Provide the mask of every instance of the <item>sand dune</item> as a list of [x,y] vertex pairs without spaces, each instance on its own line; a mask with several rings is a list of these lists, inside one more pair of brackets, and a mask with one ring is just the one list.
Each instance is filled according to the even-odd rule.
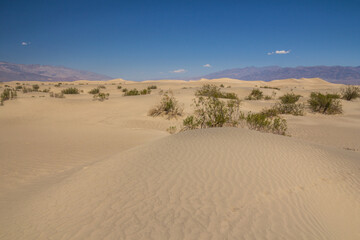
[[[331,84],[320,79],[297,79],[277,80],[269,82],[257,81],[252,82],[229,79],[190,81],[169,80],[136,82],[117,79],[105,82],[83,81],[65,83],[56,88],[53,83],[38,83],[42,89],[51,87],[51,91],[58,92],[65,88],[76,87],[83,91],[80,95],[68,95],[63,99],[51,98],[44,92],[18,93],[18,99],[6,101],[0,110],[0,239],[360,239],[360,120],[360,100],[342,102],[344,114],[334,116],[315,114],[307,110],[304,116],[283,115],[287,119],[290,138],[241,129],[228,128],[190,131],[170,136],[166,129],[170,126],[181,127],[182,118],[171,120],[149,117],[146,113],[161,100],[160,92],[170,89],[183,107],[185,115],[192,113],[194,92],[206,83],[223,84],[222,92],[235,92],[242,100],[254,89],[263,86],[277,87],[281,90],[261,88],[266,96],[274,93],[279,96],[292,91],[303,96],[299,101],[306,103],[311,91],[338,92],[343,85]],[[243,100],[241,104],[241,110],[257,112],[266,107],[271,107],[277,99],[253,101]],[[119,85],[129,89],[142,89],[153,84],[158,87],[149,95],[124,97]],[[105,85],[103,92],[110,92],[110,99],[103,102],[93,101],[88,91],[99,85]],[[30,87],[35,82],[24,82]],[[15,81],[6,84],[17,86]]]
[[358,239],[360,235],[360,178],[360,164],[356,153],[308,144],[299,140],[241,129],[230,128],[191,131],[172,136],[129,150],[102,162],[78,170],[30,199],[26,203],[13,209],[10,217],[1,222],[3,238],[13,239],[70,239],[266,239]]

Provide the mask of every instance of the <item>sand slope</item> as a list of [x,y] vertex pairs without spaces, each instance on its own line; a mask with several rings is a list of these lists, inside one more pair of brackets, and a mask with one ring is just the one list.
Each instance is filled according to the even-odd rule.
[[90,165],[72,173],[16,206],[9,209],[6,215],[0,216],[0,239],[6,239],[262,239],[360,239],[360,165],[358,153],[314,144],[309,144],[301,140],[242,129],[225,128],[190,131],[167,137],[125,151],[107,160]]

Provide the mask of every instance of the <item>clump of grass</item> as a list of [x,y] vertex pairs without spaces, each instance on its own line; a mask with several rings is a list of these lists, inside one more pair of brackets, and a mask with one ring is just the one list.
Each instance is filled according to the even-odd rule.
[[210,97],[217,98],[236,99],[238,99],[237,95],[234,93],[227,93],[221,92],[220,87],[215,86],[217,85],[208,84],[204,84],[200,89],[196,91],[195,95],[199,97],[200,96]]
[[206,97],[200,96],[194,100],[195,110],[194,115],[189,116],[183,120],[183,130],[189,130],[199,128],[208,128],[230,126],[234,127],[238,126],[242,113],[240,110],[240,99],[232,99],[226,102],[214,97]]
[[92,89],[87,93],[92,94],[99,94],[100,93],[100,89],[99,88],[96,88]]
[[94,101],[95,100],[102,101],[107,100],[109,99],[109,95],[111,94],[107,93],[99,93],[101,92],[98,93],[93,96]]
[[13,99],[17,97],[17,93],[15,89],[9,88],[5,88],[1,94],[0,97],[0,105],[3,105],[5,101]]
[[49,95],[50,97],[59,98],[65,98],[65,96],[62,92],[58,93],[50,92]]
[[63,89],[61,92],[64,94],[79,94],[79,92],[80,94],[79,89],[75,88],[70,87],[72,88]]
[[349,101],[359,98],[360,98],[360,89],[359,87],[351,85],[341,89],[341,98],[346,100]]
[[177,127],[175,126],[170,126],[169,129],[168,127],[166,131],[170,133],[171,134],[172,134],[176,133],[177,129]]
[[253,89],[249,95],[244,99],[247,100],[259,100],[263,99],[264,95],[263,97],[263,92],[261,90],[257,89]]
[[340,101],[338,95],[330,94],[323,94],[319,92],[312,92],[308,101],[310,108],[313,112],[318,112],[324,114],[338,114],[342,113],[342,106]]
[[150,85],[152,86],[148,86],[147,89],[157,89],[157,86],[155,85]]
[[176,118],[181,115],[182,117],[183,109],[175,98],[171,92],[167,92],[165,93],[164,93],[160,102],[157,106],[151,109],[148,114],[150,116],[156,117],[157,116],[165,116],[167,119]]
[[249,129],[251,129],[263,132],[268,132],[281,135],[285,135],[287,130],[287,124],[286,120],[278,116],[274,116],[268,115],[265,113],[259,112],[261,113],[252,113],[250,112],[246,117],[246,122]]

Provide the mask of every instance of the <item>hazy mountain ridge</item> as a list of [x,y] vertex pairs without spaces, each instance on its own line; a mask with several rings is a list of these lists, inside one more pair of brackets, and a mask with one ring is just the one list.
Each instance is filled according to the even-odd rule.
[[69,68],[58,66],[53,66],[34,64],[27,65],[25,64],[17,64],[5,62],[0,62],[0,81],[65,81],[88,80],[108,80],[113,78],[108,76],[87,71],[71,69]]
[[297,67],[288,67],[270,66],[268,67],[255,67],[237,68],[225,70],[209,74],[201,77],[202,78],[212,79],[219,78],[229,78],[252,81],[253,80],[259,80],[268,81],[281,79],[294,78],[321,78],[329,82],[335,83],[350,84],[360,84],[360,66],[356,67],[336,66],[319,66],[305,67],[301,66]]

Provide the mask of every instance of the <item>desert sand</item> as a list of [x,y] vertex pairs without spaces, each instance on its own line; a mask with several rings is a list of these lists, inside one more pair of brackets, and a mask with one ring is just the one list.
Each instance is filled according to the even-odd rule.
[[[184,108],[185,116],[193,112],[192,101],[195,91],[205,83],[224,84],[223,91],[236,93],[242,100],[255,87],[266,86],[277,87],[281,90],[260,89],[269,96],[275,91],[277,97],[291,91],[305,96],[299,100],[305,103],[312,91],[337,92],[343,85],[329,83],[321,79],[295,79],[277,80],[270,82],[223,79],[191,81],[170,80],[135,82],[117,79],[105,82],[81,81],[63,83],[61,87],[55,87],[53,83],[38,83],[41,90],[51,87],[51,91],[58,92],[65,88],[74,87],[84,91],[77,95],[68,95],[64,98],[50,98],[48,93],[39,92],[19,93],[17,99],[7,101],[0,108],[0,239],[360,239],[360,100],[350,101],[341,100],[344,112],[339,115],[325,115],[308,112],[303,116],[283,115],[288,122],[289,136],[282,136],[240,128],[218,128],[187,131],[171,135],[166,131],[171,125],[181,129],[182,118],[171,120],[147,115],[148,111],[161,100],[160,91],[171,89]],[[276,100],[243,101],[240,108],[244,111],[259,111],[274,104]],[[149,95],[124,97],[118,85],[128,89],[136,88],[141,89],[151,85],[159,87]],[[88,91],[101,84],[107,88],[102,91],[110,93],[109,101],[93,101]],[[0,92],[5,84],[15,87],[17,82],[0,83]],[[35,82],[23,82],[31,87]]]

